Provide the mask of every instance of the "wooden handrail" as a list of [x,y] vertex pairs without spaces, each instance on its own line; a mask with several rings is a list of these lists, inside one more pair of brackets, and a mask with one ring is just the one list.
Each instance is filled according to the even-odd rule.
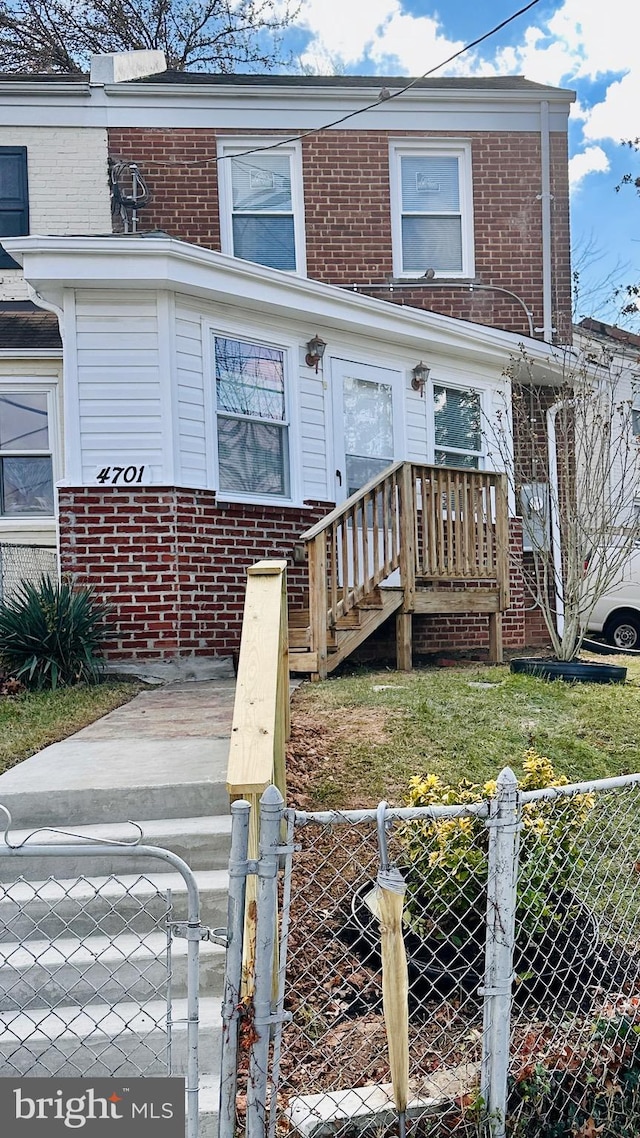
[[257,800],[268,785],[274,782],[285,797],[285,746],[289,731],[289,697],[288,638],[286,588],[286,560],[260,561],[248,569],[247,583],[227,773],[227,789],[231,796]]
[[307,531],[301,535],[300,540],[306,542],[310,541],[329,528],[335,521],[339,521],[348,511],[360,503],[366,495],[377,488],[393,473],[399,470],[404,464],[401,460],[385,468],[381,473],[375,476],[368,482]]
[[396,461],[302,535],[307,546],[309,569],[309,604],[310,648],[317,656],[317,675],[326,676],[329,635],[349,613],[397,571],[404,595],[401,615],[404,619],[405,661],[409,656],[409,617],[414,608],[416,581],[431,584],[491,583],[499,592],[500,612],[508,606],[508,522],[506,476],[495,472]]
[[[227,772],[227,789],[232,800],[242,798],[250,802],[248,858],[256,861],[259,853],[259,800],[265,788],[273,782],[286,799],[285,749],[290,727],[289,700],[288,622],[285,560],[263,560],[248,568],[241,641]],[[245,998],[253,993],[255,967],[257,878],[250,874],[247,878],[244,921],[242,994]]]

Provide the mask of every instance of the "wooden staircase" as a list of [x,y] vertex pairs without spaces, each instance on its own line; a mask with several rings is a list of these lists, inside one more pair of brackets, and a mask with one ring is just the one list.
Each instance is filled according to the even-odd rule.
[[412,615],[424,613],[488,613],[491,660],[502,660],[501,618],[508,605],[508,513],[506,475],[403,462],[394,464],[301,536],[307,551],[309,580],[309,609],[289,611],[289,671],[323,679],[392,616],[396,616],[397,664],[402,671],[412,668]]

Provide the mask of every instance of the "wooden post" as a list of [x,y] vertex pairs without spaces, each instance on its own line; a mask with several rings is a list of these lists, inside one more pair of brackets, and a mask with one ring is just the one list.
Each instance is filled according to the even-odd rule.
[[311,651],[317,653],[318,673],[320,680],[327,677],[327,578],[326,533],[323,529],[309,545],[309,590]]
[[399,536],[400,540],[399,559],[400,577],[403,590],[403,606],[396,618],[397,670],[410,671],[412,667],[412,615],[415,601],[416,581],[416,554],[415,545],[416,523],[416,506],[413,465],[408,462],[403,464],[398,482],[399,496]]
[[498,611],[489,613],[489,656],[490,662],[498,664],[503,662],[504,658],[503,653],[502,622],[502,612]]
[[[286,792],[285,765],[285,746],[289,728],[288,634],[286,588],[286,561],[261,561],[249,568],[246,593],[227,774],[227,788],[231,799],[243,798],[251,803],[248,856],[252,860],[257,859],[259,838],[258,803],[263,792],[273,781],[284,796]],[[243,996],[250,992],[256,948],[256,877],[251,875],[247,879],[245,902],[245,923],[243,965]]]

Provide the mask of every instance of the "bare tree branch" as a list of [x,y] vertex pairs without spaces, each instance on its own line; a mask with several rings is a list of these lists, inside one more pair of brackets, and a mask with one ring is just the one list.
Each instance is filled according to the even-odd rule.
[[160,49],[165,51],[169,69],[198,70],[213,68],[222,73],[229,73],[243,65],[252,64],[268,69],[284,62],[281,53],[281,34],[291,23],[298,11],[294,0],[238,0],[237,4],[222,0],[41,0],[0,0],[0,72],[75,74],[88,70],[91,54],[141,49]]
[[523,346],[507,370],[513,385],[511,406],[505,405],[487,425],[486,433],[506,472],[534,548],[524,559],[525,586],[541,611],[557,658],[568,661],[577,655],[596,603],[616,583],[640,537],[640,459],[634,403],[635,386],[640,379],[640,361],[637,350],[629,352],[623,345],[612,347],[582,333],[576,347],[556,350],[549,369],[542,377]]

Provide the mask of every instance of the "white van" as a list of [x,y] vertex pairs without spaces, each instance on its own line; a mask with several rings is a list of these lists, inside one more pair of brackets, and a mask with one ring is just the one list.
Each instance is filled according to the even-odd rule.
[[621,574],[620,582],[610,589],[596,604],[589,621],[588,632],[599,634],[613,647],[640,650],[640,548],[634,551]]

